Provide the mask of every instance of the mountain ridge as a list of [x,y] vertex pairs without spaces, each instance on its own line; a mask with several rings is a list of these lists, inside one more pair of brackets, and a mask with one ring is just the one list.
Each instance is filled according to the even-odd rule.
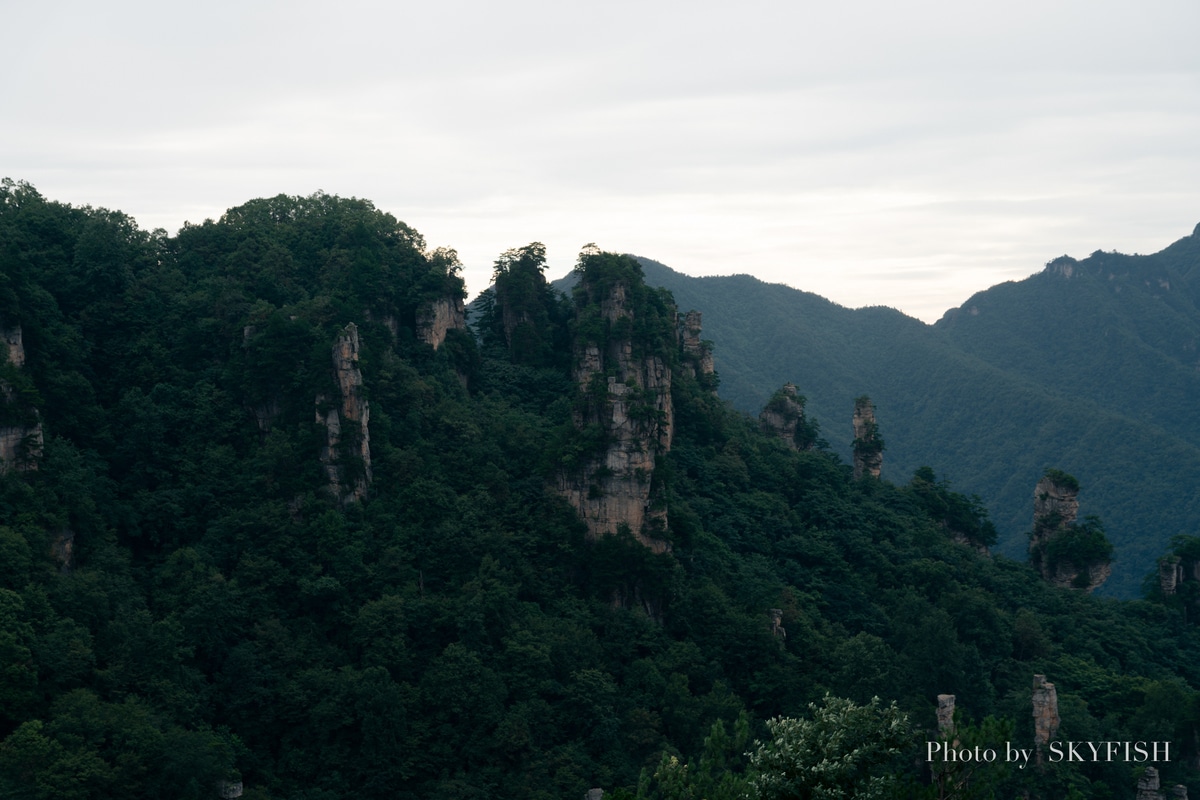
[[1200,270],[1200,238],[1194,233],[1147,257],[1098,252],[1081,261],[1062,256],[1024,280],[1003,283],[977,293],[931,326],[888,307],[847,308],[812,293],[745,275],[689,277],[651,259],[639,257],[649,281],[671,290],[681,308],[697,308],[704,313],[704,336],[714,341],[722,397],[753,415],[783,382],[794,381],[836,452],[848,454],[851,398],[866,392],[875,400],[885,440],[884,475],[896,481],[927,463],[961,490],[982,496],[1001,531],[1000,550],[1023,559],[1032,488],[1044,468],[1057,465],[1081,477],[1085,509],[1106,519],[1118,551],[1113,577],[1103,592],[1127,597],[1139,594],[1142,579],[1170,537],[1200,529],[1200,507],[1186,486],[1200,475],[1200,430],[1180,425],[1200,391],[1200,360],[1190,363],[1200,336],[1200,318],[1189,276]]

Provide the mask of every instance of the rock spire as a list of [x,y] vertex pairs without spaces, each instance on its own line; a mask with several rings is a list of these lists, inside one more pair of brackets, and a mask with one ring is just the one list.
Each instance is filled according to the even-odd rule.
[[[42,424],[36,408],[28,407],[23,403],[16,388],[7,380],[0,378],[0,403],[16,412],[17,418],[4,425],[0,425],[0,472],[37,470],[43,451],[44,440]],[[19,324],[8,326],[0,319],[0,365],[9,364],[19,371],[24,369],[26,361],[22,329]]]
[[656,456],[670,450],[674,425],[674,413],[671,395],[672,371],[666,355],[640,346],[633,336],[638,323],[632,297],[634,288],[629,277],[605,280],[583,271],[578,289],[580,326],[592,332],[578,336],[574,344],[575,358],[574,375],[579,392],[574,417],[575,428],[582,433],[593,432],[591,449],[559,472],[557,490],[576,508],[593,538],[616,533],[623,527],[656,553],[670,549],[664,537],[667,510],[650,494]]
[[333,403],[325,395],[318,395],[316,402],[316,422],[325,429],[325,440],[320,457],[328,478],[330,490],[343,502],[359,501],[364,498],[372,478],[369,432],[369,404],[363,395],[363,379],[358,366],[359,354],[359,338],[357,326],[350,322],[339,335],[332,348],[333,371],[339,390],[339,397]]
[[1060,722],[1055,684],[1046,681],[1046,675],[1036,674],[1033,678],[1032,705],[1032,714],[1034,722],[1035,738],[1035,744],[1040,752],[1056,735]]
[[804,420],[804,400],[796,389],[796,384],[786,383],[764,406],[758,420],[763,432],[783,440],[785,444],[793,450],[800,450],[796,438],[797,429]]
[[685,368],[689,370],[693,376],[700,378],[714,374],[714,361],[711,345],[701,339],[702,325],[702,315],[700,311],[692,310],[685,314],[680,324],[680,340]]
[[1059,587],[1081,589],[1090,592],[1102,584],[1111,574],[1111,548],[1098,521],[1090,517],[1084,524],[1077,524],[1079,483],[1074,477],[1056,469],[1048,469],[1035,487],[1033,525],[1029,544],[1030,561],[1044,579]]
[[864,395],[856,399],[853,418],[853,428],[854,434],[853,449],[854,476],[856,480],[868,475],[876,480],[880,476],[883,458],[884,442],[878,431],[875,415],[875,408],[869,397]]

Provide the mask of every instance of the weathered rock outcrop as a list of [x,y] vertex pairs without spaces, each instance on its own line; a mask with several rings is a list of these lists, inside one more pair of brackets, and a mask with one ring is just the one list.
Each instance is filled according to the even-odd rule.
[[[43,451],[44,439],[43,429],[37,410],[33,408],[20,409],[21,401],[13,387],[8,381],[0,378],[0,399],[5,405],[18,408],[23,421],[14,424],[0,425],[0,472],[36,470]],[[0,364],[11,364],[18,369],[22,369],[26,361],[21,325],[6,326],[0,320],[0,356],[4,357]]]
[[1031,562],[1043,578],[1061,588],[1074,588],[1092,592],[1112,574],[1109,556],[1059,554],[1062,544],[1072,538],[1103,536],[1100,531],[1077,525],[1079,484],[1073,477],[1058,470],[1048,470],[1036,485],[1034,495],[1034,517],[1029,549]]
[[244,789],[242,781],[219,781],[217,785],[217,795],[223,800],[235,800],[243,796]]
[[369,436],[369,404],[363,395],[361,373],[358,367],[359,353],[359,339],[357,326],[351,322],[339,335],[332,349],[333,370],[339,389],[339,397],[332,403],[323,395],[318,396],[316,402],[316,422],[325,428],[326,438],[320,457],[328,478],[331,491],[344,503],[364,499],[372,478]]
[[1165,800],[1165,795],[1160,789],[1160,778],[1157,769],[1152,767],[1147,767],[1141,778],[1138,779],[1137,787],[1136,800]]
[[1184,578],[1184,570],[1179,555],[1170,555],[1159,558],[1158,567],[1159,581],[1162,594],[1167,597],[1175,595],[1178,585]]
[[[436,350],[441,346],[450,330],[462,330],[466,328],[464,301],[460,296],[446,296],[433,301],[417,312],[417,338],[430,345]],[[511,335],[506,322],[506,331]]]
[[1035,674],[1033,678],[1032,697],[1032,713],[1034,724],[1036,757],[1037,763],[1042,764],[1043,753],[1052,739],[1056,736],[1060,722],[1055,684],[1046,681],[1045,675]]
[[36,471],[42,454],[44,442],[42,424],[38,422],[31,426],[10,426],[0,427],[0,472],[15,471]]
[[771,608],[768,612],[771,620],[770,629],[773,636],[779,639],[786,639],[787,634],[785,628],[782,624],[783,618],[783,610],[779,608]]
[[1190,582],[1200,582],[1200,561],[1192,557],[1183,557],[1177,554],[1170,554],[1159,559],[1158,564],[1159,583],[1164,597],[1170,597],[1176,595],[1182,584]]
[[69,573],[73,567],[73,559],[75,532],[68,528],[62,528],[52,532],[51,537],[51,553],[58,562],[62,572]]
[[1068,476],[1055,473],[1050,473],[1041,478],[1035,488],[1034,499],[1034,535],[1046,535],[1074,523],[1078,515],[1079,503],[1078,498],[1079,484]]
[[9,362],[20,368],[25,365],[25,355],[22,329],[19,324],[6,329],[0,322],[0,342],[5,347],[4,358],[0,363]]
[[1161,780],[1157,767],[1149,766],[1138,780],[1135,800],[1177,800],[1186,800],[1188,793],[1186,785],[1177,784],[1165,791],[1161,785]]
[[875,408],[869,397],[863,396],[856,399],[853,420],[853,429],[854,433],[853,448],[854,478],[859,479],[867,475],[879,479],[883,458],[884,442],[878,431],[875,415]]
[[764,432],[777,437],[782,440],[791,448],[795,450],[806,449],[807,445],[796,435],[801,431],[804,420],[804,399],[798,393],[796,385],[789,382],[773,395],[760,414],[760,424]]
[[[666,510],[651,501],[651,484],[656,455],[670,450],[674,422],[671,395],[671,369],[662,355],[652,353],[635,355],[632,337],[633,310],[628,305],[628,286],[618,281],[599,297],[600,317],[609,334],[603,341],[583,340],[576,342],[575,378],[581,395],[573,418],[578,431],[592,433],[594,450],[558,477],[558,491],[576,508],[593,538],[617,532],[623,526],[654,552],[664,552],[669,546],[661,537],[666,524]],[[585,295],[594,298],[598,289],[580,281]]]
[[693,310],[686,313],[682,320],[680,330],[680,341],[684,360],[684,368],[688,370],[693,377],[700,377],[714,374],[714,361],[711,346],[700,338],[702,330],[702,317],[701,312]]
[[948,738],[952,737],[955,732],[954,717],[956,700],[956,696],[951,694],[938,694],[937,699],[937,706],[936,715],[939,734],[943,737]]

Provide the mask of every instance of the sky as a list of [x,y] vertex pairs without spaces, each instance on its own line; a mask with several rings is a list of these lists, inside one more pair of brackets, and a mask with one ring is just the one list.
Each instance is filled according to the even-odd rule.
[[1192,232],[1200,218],[1200,5],[1192,0],[825,2],[568,2],[453,0],[433,2],[79,2],[0,0],[6,59],[0,80],[0,175],[30,182],[50,200],[120,209],[146,227],[174,232],[257,197],[317,192],[365,198],[421,232],[429,246],[457,249],[471,296],[485,288],[500,253],[538,240],[547,245],[550,278],[570,270],[583,244],[646,256],[692,276],[746,273],[822,295],[845,306],[887,305],[929,322],[991,285],[1032,275],[1057,255],[1083,257],[1096,250],[1151,253]]

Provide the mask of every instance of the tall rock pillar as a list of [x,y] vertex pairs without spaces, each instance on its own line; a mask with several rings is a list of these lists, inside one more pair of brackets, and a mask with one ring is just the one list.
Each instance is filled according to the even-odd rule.
[[[363,395],[363,379],[358,366],[359,354],[359,338],[357,326],[351,322],[340,333],[332,348],[333,369],[340,395],[333,403],[323,395],[318,396],[316,402],[316,422],[325,428],[326,439],[321,451],[321,461],[325,469],[331,491],[342,503],[362,500],[366,495],[372,476],[369,434],[369,404]],[[349,470],[346,455],[353,459],[353,466]]]
[[592,538],[612,534],[624,527],[643,544],[658,553],[670,549],[664,537],[667,511],[650,495],[656,456],[670,450],[674,425],[674,413],[671,394],[672,370],[665,354],[656,352],[634,338],[637,324],[632,298],[637,288],[628,277],[612,281],[594,281],[585,270],[577,290],[581,328],[588,331],[575,341],[575,376],[579,393],[574,414],[575,429],[593,433],[591,452],[582,453],[558,474],[557,491],[575,507]]
[[714,361],[711,346],[700,338],[702,330],[702,315],[700,311],[692,310],[685,314],[681,323],[680,332],[680,342],[686,368],[692,371],[693,376],[702,378],[714,374]]
[[1030,561],[1044,579],[1059,587],[1081,589],[1090,592],[1102,584],[1111,574],[1111,549],[1097,520],[1090,518],[1082,524],[1077,524],[1079,483],[1074,477],[1056,469],[1048,469],[1035,487],[1033,525],[1029,544]]
[[1032,707],[1035,735],[1035,745],[1038,763],[1041,763],[1042,753],[1057,733],[1060,722],[1055,684],[1046,681],[1045,675],[1038,674],[1033,676]]
[[[43,451],[43,430],[38,411],[23,402],[16,388],[8,381],[0,377],[0,400],[12,413],[8,424],[0,425],[0,472],[19,471],[36,471]],[[21,325],[6,326],[0,319],[0,364],[11,364],[16,370],[23,370],[26,359]]]
[[794,450],[808,449],[813,444],[809,429],[805,424],[805,398],[799,394],[795,384],[788,382],[779,390],[774,393],[760,414],[760,425],[763,431],[780,439],[789,447]]
[[868,475],[876,480],[880,476],[883,458],[884,442],[878,431],[878,427],[875,418],[875,408],[869,397],[864,395],[856,399],[853,420],[854,439],[853,444],[854,476],[856,480]]

